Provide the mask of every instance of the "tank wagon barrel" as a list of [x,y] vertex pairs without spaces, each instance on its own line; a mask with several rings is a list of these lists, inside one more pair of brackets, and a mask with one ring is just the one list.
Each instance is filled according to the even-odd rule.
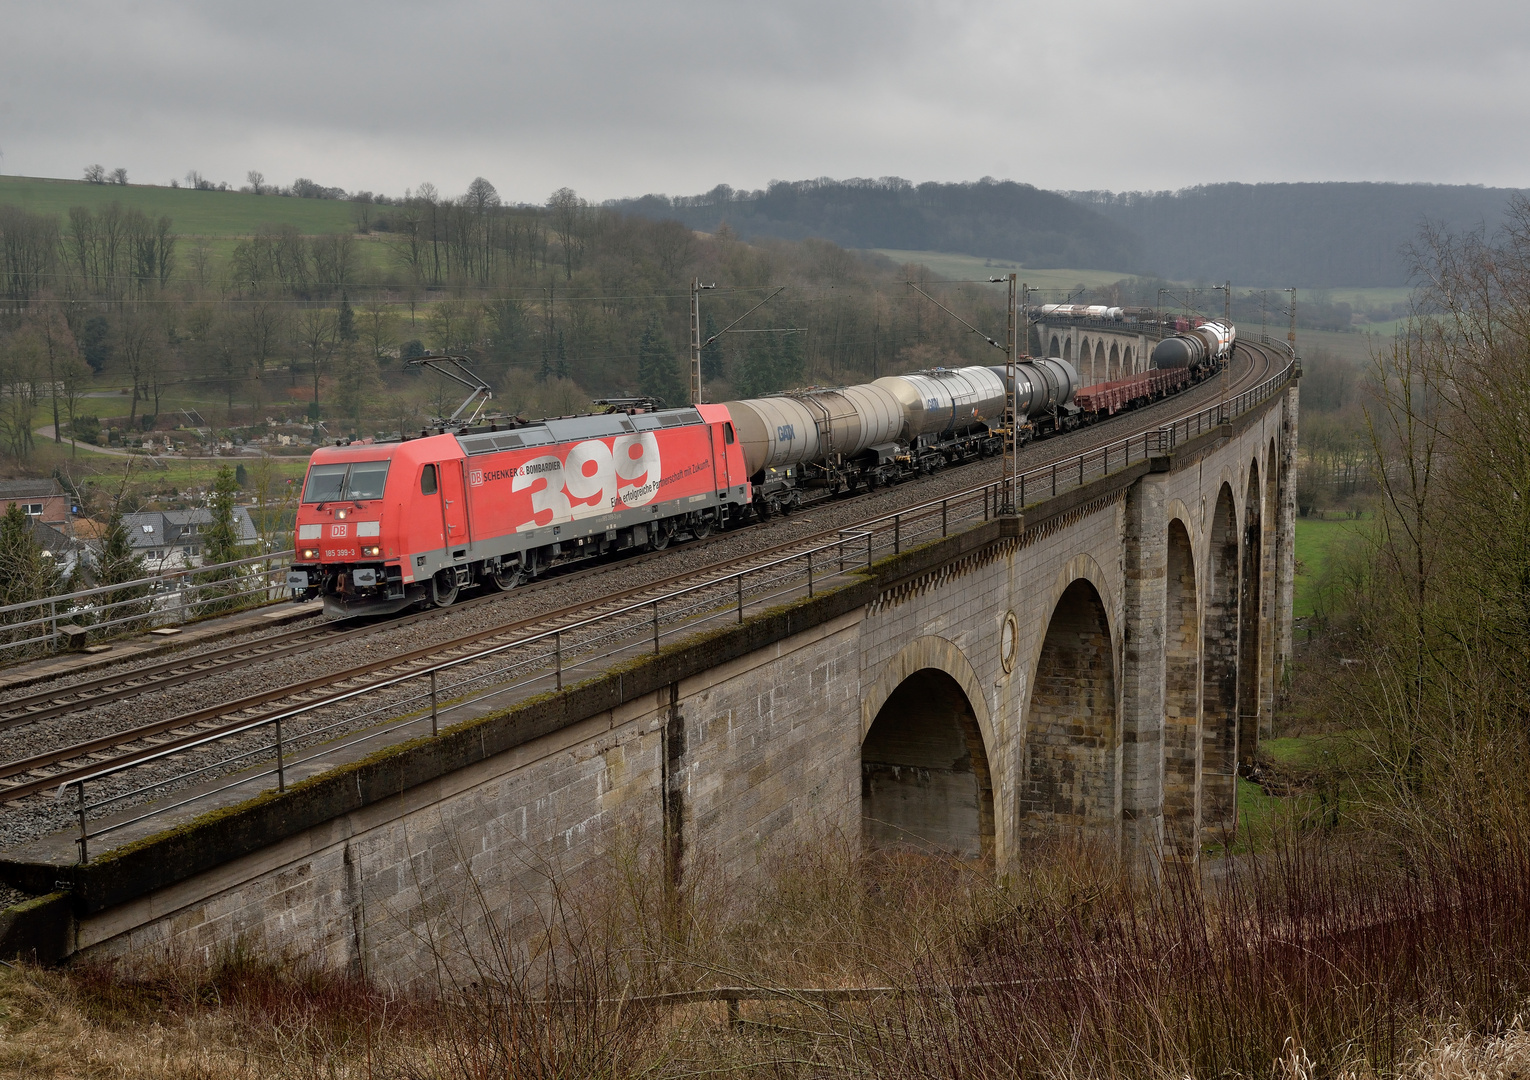
[[1236,330],[1234,326],[1218,321],[1208,321],[1198,326],[1162,340],[1153,348],[1150,359],[1151,366],[1157,368],[1182,368],[1199,369],[1205,366],[1221,363],[1229,358],[1236,339]]

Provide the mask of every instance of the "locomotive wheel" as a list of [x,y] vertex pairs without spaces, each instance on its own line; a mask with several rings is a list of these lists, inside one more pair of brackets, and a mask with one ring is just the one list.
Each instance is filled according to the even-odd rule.
[[668,546],[672,538],[673,534],[666,522],[658,522],[653,525],[650,531],[649,546],[651,550],[662,550]]
[[489,583],[497,590],[507,592],[523,583],[525,579],[524,571],[519,567],[512,569],[503,569],[488,576]]
[[711,534],[713,526],[712,520],[706,519],[699,519],[691,526],[691,532],[694,539],[699,540],[704,540]]
[[431,601],[437,608],[444,608],[450,606],[455,600],[459,591],[454,570],[449,568],[440,571],[432,577],[430,589]]

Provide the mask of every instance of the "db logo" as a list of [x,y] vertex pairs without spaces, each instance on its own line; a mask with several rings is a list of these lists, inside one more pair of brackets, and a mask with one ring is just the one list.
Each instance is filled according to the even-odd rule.
[[482,470],[473,470],[470,475],[470,482],[472,486],[480,486],[484,483]]
[[348,525],[342,523],[340,524],[331,524],[330,533],[331,538],[342,538],[347,536]]

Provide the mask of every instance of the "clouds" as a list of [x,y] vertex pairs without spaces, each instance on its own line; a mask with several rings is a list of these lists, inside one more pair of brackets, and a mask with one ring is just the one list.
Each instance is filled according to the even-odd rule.
[[899,174],[917,180],[1004,176],[1054,188],[1163,188],[1219,180],[1397,179],[1530,185],[1530,147],[1518,136],[1530,120],[1530,6],[1491,3],[1291,3],[1266,7],[1182,2],[1052,5],[922,0],[847,3],[593,2],[532,5],[462,1],[442,4],[346,3],[9,5],[0,57],[0,141],[4,171],[76,177],[87,162],[126,166],[134,180],[165,182],[190,168],[235,183],[252,167],[284,182],[303,174],[327,184],[396,192],[427,179],[453,193],[481,173],[513,200],[538,201],[565,184],[592,198],[704,191],[719,182],[754,188],[773,178]]

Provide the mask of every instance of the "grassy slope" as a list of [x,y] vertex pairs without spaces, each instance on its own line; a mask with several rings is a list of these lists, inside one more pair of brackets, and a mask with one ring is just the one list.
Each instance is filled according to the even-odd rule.
[[941,275],[958,280],[986,280],[991,277],[1003,276],[1012,271],[1019,272],[1021,281],[1037,288],[1048,290],[1070,290],[1078,285],[1101,286],[1110,285],[1131,275],[1111,271],[1058,269],[1022,269],[1016,265],[958,254],[890,249],[874,249],[879,253],[899,262],[918,263]]
[[1298,518],[1295,525],[1295,551],[1298,572],[1295,578],[1295,592],[1293,606],[1293,617],[1302,618],[1313,614],[1317,583],[1325,568],[1333,546],[1357,526],[1357,522],[1346,520],[1321,520],[1310,518]]
[[177,233],[215,237],[248,235],[267,225],[293,223],[305,234],[349,232],[355,228],[351,203],[335,200],[304,199],[138,185],[99,185],[76,181],[0,176],[0,204],[18,205],[32,212],[66,215],[72,206],[84,206],[96,211],[114,201],[155,216],[169,215]]

